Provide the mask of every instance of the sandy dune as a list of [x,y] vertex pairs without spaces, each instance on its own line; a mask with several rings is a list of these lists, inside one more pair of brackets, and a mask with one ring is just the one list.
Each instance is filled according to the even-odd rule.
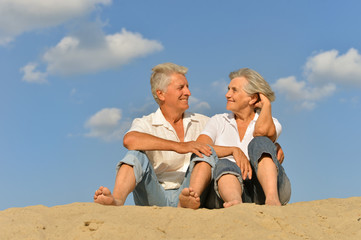
[[76,203],[54,207],[36,206],[21,208],[11,208],[0,212],[0,240],[10,239],[14,240],[21,239],[106,239],[240,239],[347,239],[361,239],[361,196],[347,199],[329,199],[316,201],[295,203],[282,207],[272,207],[249,204],[244,204],[225,209],[210,210],[206,209],[193,210],[164,207],[149,207],[127,206],[122,207],[104,206],[92,203]]

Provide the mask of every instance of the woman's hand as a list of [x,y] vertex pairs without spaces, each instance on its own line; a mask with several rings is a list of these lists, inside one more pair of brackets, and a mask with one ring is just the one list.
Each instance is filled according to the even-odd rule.
[[254,106],[256,107],[254,108],[258,108],[262,109],[265,105],[267,106],[271,105],[271,102],[270,101],[264,94],[260,93],[257,95],[259,96],[259,100],[256,102]]
[[242,179],[244,180],[248,177],[250,180],[252,177],[252,169],[249,161],[245,155],[240,148],[235,147],[232,154],[237,164],[241,170],[242,175]]

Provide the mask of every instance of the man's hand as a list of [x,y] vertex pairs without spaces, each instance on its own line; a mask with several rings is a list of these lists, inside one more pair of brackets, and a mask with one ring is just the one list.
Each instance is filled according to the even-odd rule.
[[278,145],[277,141],[275,144],[277,148],[277,158],[281,165],[283,163],[284,159],[284,153],[280,145],[279,143]]
[[203,158],[203,154],[207,156],[209,156],[212,154],[212,150],[211,147],[204,143],[193,141],[189,141],[191,142],[181,142],[177,143],[177,148],[174,150],[178,153],[183,154],[190,153],[190,152],[195,154],[199,157]]
[[249,179],[253,178],[252,177],[252,169],[249,161],[245,155],[242,151],[242,150],[236,147],[235,147],[232,154],[237,164],[241,170],[243,180],[245,180],[248,174]]

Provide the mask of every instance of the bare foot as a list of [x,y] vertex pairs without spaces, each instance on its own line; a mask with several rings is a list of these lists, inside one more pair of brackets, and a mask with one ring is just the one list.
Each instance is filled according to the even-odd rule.
[[106,187],[101,186],[95,193],[94,196],[94,202],[97,203],[105,205],[111,205],[120,206],[125,204],[120,201],[120,200],[114,198],[114,196],[112,195],[110,190]]
[[242,203],[242,201],[236,200],[231,200],[233,201],[226,202],[223,204],[224,208],[227,208],[232,206],[237,205]]
[[274,206],[280,206],[282,205],[279,200],[278,198],[274,199],[267,199],[266,197],[265,205]]
[[191,188],[184,188],[179,196],[179,202],[178,207],[189,208],[194,209],[198,209],[200,206],[200,198],[196,192]]

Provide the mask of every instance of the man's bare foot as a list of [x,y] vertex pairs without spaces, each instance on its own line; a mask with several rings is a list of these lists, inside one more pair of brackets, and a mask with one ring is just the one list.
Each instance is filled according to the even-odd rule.
[[237,205],[242,203],[242,201],[236,200],[231,200],[233,201],[226,202],[223,204],[224,208],[227,208],[232,206]]
[[105,205],[112,205],[119,206],[124,205],[124,201],[123,203],[119,200],[114,198],[114,196],[112,195],[110,190],[106,187],[101,186],[95,193],[94,196],[94,202],[97,203]]
[[200,206],[200,198],[196,192],[191,188],[184,188],[179,196],[179,202],[178,207],[189,208],[194,209],[198,209]]

